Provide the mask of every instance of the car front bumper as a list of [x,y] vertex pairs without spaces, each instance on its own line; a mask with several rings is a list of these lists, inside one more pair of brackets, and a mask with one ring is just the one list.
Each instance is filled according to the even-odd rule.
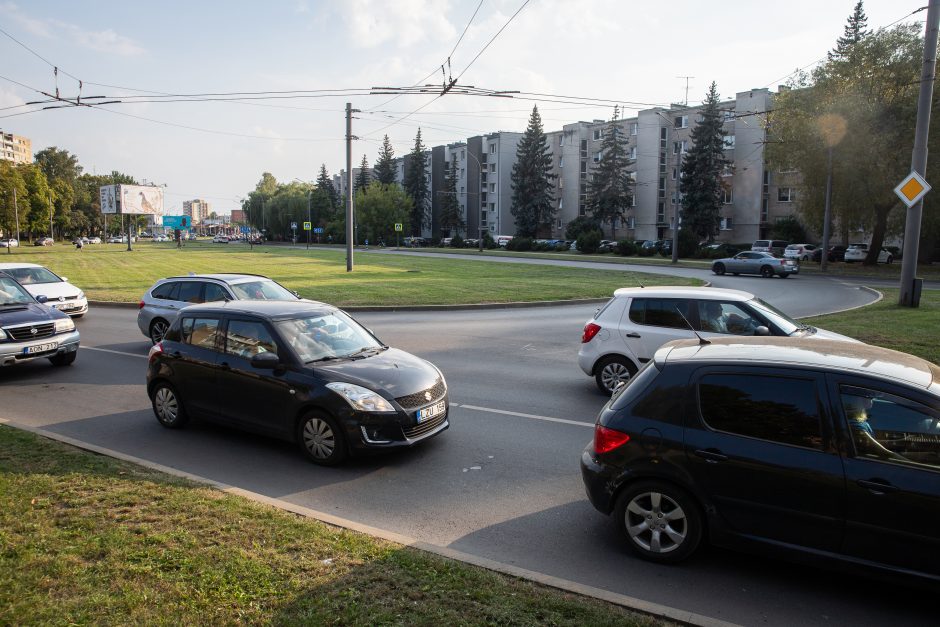
[[87,298],[83,297],[75,300],[55,301],[47,301],[47,305],[71,316],[84,315],[88,310],[88,303]]
[[[79,347],[79,335],[78,331],[67,332],[42,339],[25,341],[8,341],[0,343],[0,368],[39,359],[53,357],[60,354],[75,352]],[[29,354],[27,350],[31,347],[48,345],[55,343],[55,347],[41,352]]]

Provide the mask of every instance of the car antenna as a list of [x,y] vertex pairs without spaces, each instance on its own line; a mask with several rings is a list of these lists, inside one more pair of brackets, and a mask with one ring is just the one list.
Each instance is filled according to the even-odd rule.
[[634,274],[634,279],[637,283],[641,289],[645,287],[640,280],[638,276]]
[[676,311],[680,316],[699,341],[699,345],[708,345],[712,343],[700,335],[694,328],[685,316],[683,315],[678,306],[675,307]]

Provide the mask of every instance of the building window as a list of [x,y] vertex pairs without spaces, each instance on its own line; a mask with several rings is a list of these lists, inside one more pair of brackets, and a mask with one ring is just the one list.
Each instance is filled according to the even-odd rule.
[[768,199],[763,197],[761,208],[761,222],[766,223],[768,219]]
[[724,121],[728,121],[736,119],[735,118],[735,112],[732,110],[724,110],[722,113],[723,119]]
[[465,193],[465,188],[466,187],[462,186],[460,188],[460,193],[463,194]]
[[487,218],[487,214],[486,210],[481,210],[481,220],[484,224],[485,223]]
[[665,177],[660,177],[659,179],[658,196],[660,199],[664,199],[666,196],[666,181]]
[[580,145],[580,157],[583,159],[587,158],[587,140],[581,140]]
[[792,202],[795,196],[794,192],[792,188],[786,187],[779,187],[778,190],[778,201],[783,202]]
[[665,202],[659,202],[657,209],[657,223],[661,224],[665,222]]
[[465,150],[462,149],[460,153],[460,158],[463,160],[467,159],[466,158],[466,154]]
[[601,160],[602,155],[601,151],[599,151],[593,154],[593,162],[598,164]]
[[563,198],[559,198],[558,201],[558,208],[559,210],[563,209]]
[[594,129],[592,134],[592,138],[595,142],[602,139],[602,129]]
[[587,162],[585,161],[581,161],[580,166],[580,171],[582,174],[586,174],[587,170]]
[[490,183],[489,191],[491,192],[495,192],[496,191],[495,188],[496,187],[495,183]]
[[678,116],[674,118],[674,128],[688,128],[688,118],[687,114],[682,116]]
[[635,123],[630,123],[630,135],[635,136],[637,135],[638,129],[638,123],[633,122]]
[[722,204],[733,204],[733,188],[729,186],[723,189],[722,194]]
[[678,169],[674,167],[672,170],[672,180],[676,180],[677,178],[677,171]]
[[559,157],[559,168],[563,168],[564,166],[564,157],[563,155]]
[[723,145],[726,150],[730,149],[734,149],[735,145],[735,135],[724,135],[723,138]]
[[496,171],[496,165],[497,164],[493,163],[489,165],[490,169],[490,172],[495,173]]
[[720,230],[733,230],[733,221],[731,217],[725,218],[720,218]]
[[565,144],[565,136],[563,132],[559,137],[559,146],[564,146]]
[[490,154],[495,154],[496,152],[496,146],[495,144],[491,144],[490,147],[490,151],[489,149]]
[[629,150],[629,159],[634,160],[636,160],[637,156],[637,150],[635,146],[631,146]]
[[667,145],[667,129],[663,127],[660,133],[660,149],[666,149]]

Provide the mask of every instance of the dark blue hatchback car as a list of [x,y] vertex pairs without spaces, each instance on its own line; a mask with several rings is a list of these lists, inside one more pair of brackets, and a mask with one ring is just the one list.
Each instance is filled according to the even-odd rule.
[[0,272],[0,368],[38,359],[47,358],[54,366],[64,366],[73,363],[77,355],[80,339],[74,323],[68,315],[46,305],[44,296],[34,297],[9,275]]

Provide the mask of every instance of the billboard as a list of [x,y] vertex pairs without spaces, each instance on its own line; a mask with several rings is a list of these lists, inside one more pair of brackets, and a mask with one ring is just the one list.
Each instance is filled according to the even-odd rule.
[[119,210],[117,202],[118,197],[117,192],[118,185],[110,185],[100,187],[100,206],[102,214],[115,214],[119,213]]
[[177,229],[189,229],[191,226],[191,217],[184,215],[180,216],[163,216],[162,223],[163,227]]
[[164,201],[163,187],[150,186],[128,185],[121,184],[104,186],[99,189],[101,212],[105,214],[158,215],[163,215]]

